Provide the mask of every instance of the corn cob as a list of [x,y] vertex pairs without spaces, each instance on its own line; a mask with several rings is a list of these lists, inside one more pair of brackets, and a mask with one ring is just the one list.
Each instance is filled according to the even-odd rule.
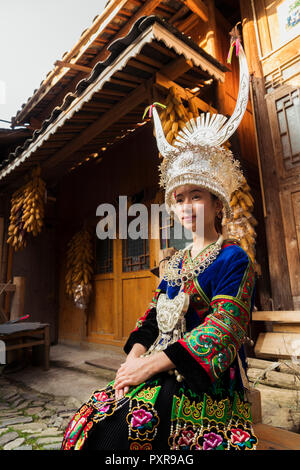
[[27,234],[32,233],[35,237],[41,232],[43,224],[44,212],[45,182],[40,177],[40,169],[37,168],[32,171],[32,179],[13,194],[11,200],[11,206],[10,221],[8,231],[7,243],[13,246],[16,251],[23,248],[27,245]]
[[66,264],[65,287],[66,294],[71,297],[76,304],[78,297],[78,291],[86,293],[87,299],[92,288],[93,262],[93,254],[92,237],[90,231],[87,229],[82,229],[73,236],[67,245]]
[[241,246],[247,253],[253,262],[255,271],[260,275],[261,273],[261,268],[254,257],[256,253],[255,248],[256,239],[257,235],[254,228],[258,224],[252,213],[254,205],[254,201],[253,197],[250,193],[251,189],[246,180],[243,176],[241,187],[236,191],[232,195],[230,203],[233,213],[233,222],[229,224],[226,219],[222,222],[225,227],[226,235],[230,238],[235,238],[239,240]]

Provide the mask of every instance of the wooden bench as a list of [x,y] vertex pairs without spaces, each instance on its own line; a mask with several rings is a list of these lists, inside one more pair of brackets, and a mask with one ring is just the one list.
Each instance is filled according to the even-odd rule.
[[5,343],[5,350],[9,351],[43,345],[43,367],[45,371],[49,369],[50,336],[50,325],[36,322],[21,322],[19,323],[5,323],[0,326],[0,340]]
[[257,450],[300,450],[300,434],[292,432],[272,426],[263,424],[262,423],[258,423],[253,425],[254,432],[258,439],[258,443]]
[[253,311],[252,316],[252,321],[257,322],[269,322],[272,326],[272,331],[259,334],[254,350],[256,357],[264,359],[288,359],[294,356],[300,356],[300,311],[293,310],[295,311]]

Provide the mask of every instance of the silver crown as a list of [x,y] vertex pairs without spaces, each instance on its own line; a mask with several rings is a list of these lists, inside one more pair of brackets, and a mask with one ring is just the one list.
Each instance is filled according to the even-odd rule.
[[160,183],[165,189],[165,201],[167,210],[171,212],[174,201],[173,190],[184,184],[193,184],[198,185],[210,191],[222,200],[226,216],[229,220],[232,216],[230,201],[232,193],[241,186],[243,177],[239,161],[235,160],[231,151],[222,146],[238,128],[246,109],[249,95],[249,72],[243,47],[239,44],[239,64],[240,68],[239,91],[236,106],[232,116],[228,118],[220,114],[203,113],[198,118],[189,120],[184,129],[179,132],[174,145],[169,144],[165,137],[160,119],[157,110],[153,106],[153,116],[158,149],[164,159],[160,167],[161,176]]

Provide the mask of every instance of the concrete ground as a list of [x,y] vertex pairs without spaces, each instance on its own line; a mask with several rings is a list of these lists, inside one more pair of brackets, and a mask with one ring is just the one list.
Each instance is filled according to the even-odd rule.
[[[101,345],[94,348],[86,347],[77,347],[59,344],[50,347],[50,369],[46,372],[41,367],[28,364],[19,370],[5,374],[10,380],[18,382],[39,392],[51,394],[57,396],[71,396],[82,402],[86,401],[95,390],[106,386],[107,383],[114,379],[116,371],[125,358],[125,354],[119,348]],[[90,364],[99,364],[97,366]]]

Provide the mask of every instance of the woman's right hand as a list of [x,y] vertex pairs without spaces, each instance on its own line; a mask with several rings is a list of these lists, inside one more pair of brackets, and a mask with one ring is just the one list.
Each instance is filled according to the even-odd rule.
[[[142,345],[138,343],[135,343],[126,358],[125,363],[129,360],[133,358],[137,358],[139,357],[146,352],[146,348]],[[127,386],[122,389],[116,390],[115,391],[115,396],[116,400],[120,400],[129,391],[129,387]]]

